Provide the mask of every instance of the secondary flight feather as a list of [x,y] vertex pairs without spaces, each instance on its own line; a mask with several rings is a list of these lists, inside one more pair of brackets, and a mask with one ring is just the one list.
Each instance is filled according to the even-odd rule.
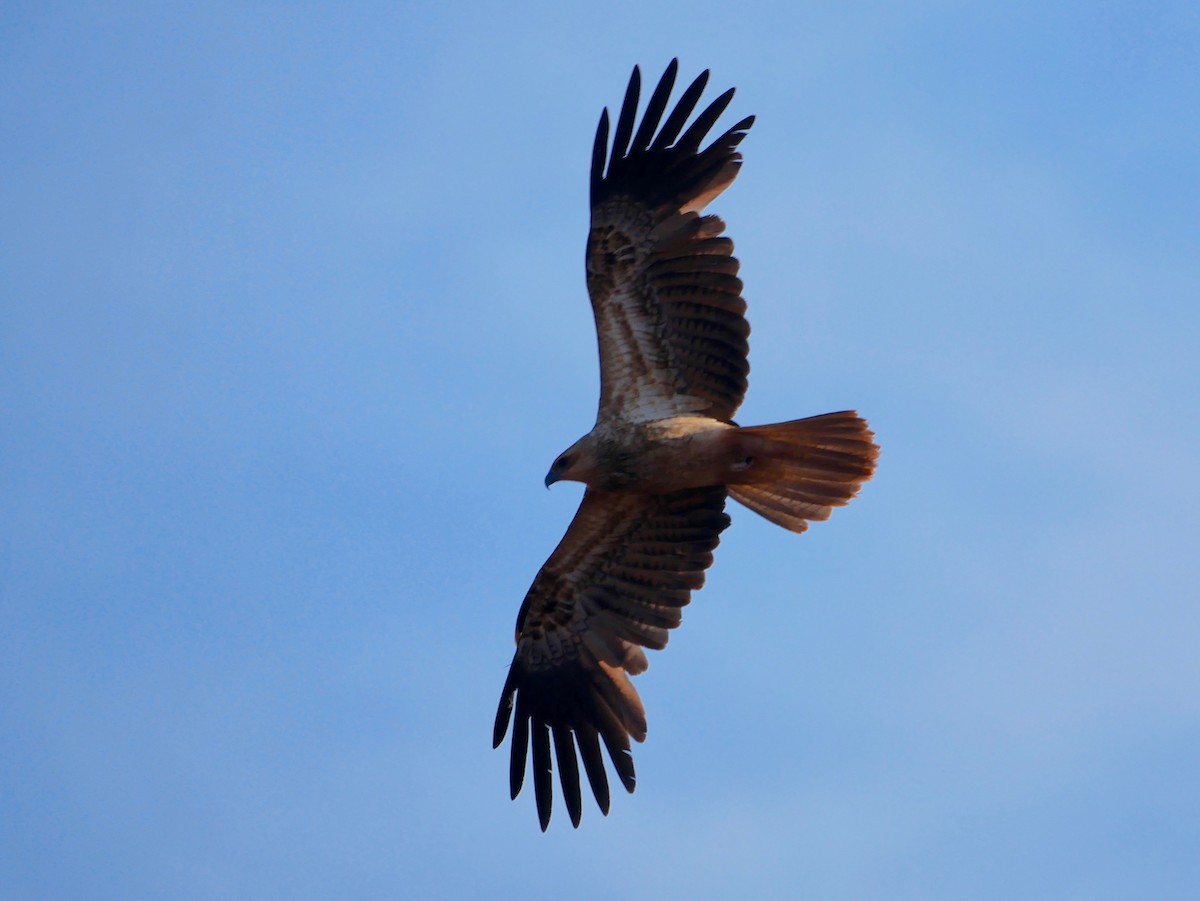
[[709,78],[706,70],[687,87],[665,119],[678,67],[673,59],[637,119],[641,81],[635,66],[611,137],[608,110],[601,117],[593,148],[590,185],[591,223],[587,243],[587,284],[598,336],[601,372],[600,406],[594,428],[554,460],[545,483],[574,479],[588,486],[579,509],[562,540],[535,578],[518,612],[515,653],[496,714],[493,745],[500,746],[511,723],[510,791],[514,799],[523,786],[529,757],[539,821],[545,831],[551,815],[555,767],[571,822],[578,827],[582,811],[580,764],[598,805],[607,815],[611,796],[601,744],[622,786],[631,793],[636,785],[630,740],[645,740],[646,714],[630,678],[648,668],[644,648],[663,649],[693,591],[700,588],[729,518],[723,509],[728,496],[794,533],[848,501],[873,473],[878,450],[866,422],[851,410],[757,427],[738,427],[732,418],[747,391],[749,327],[732,243],[720,218],[701,212],[734,181],[742,161],[738,148],[755,119],[746,116],[700,149],[735,93],[730,88],[692,117]]

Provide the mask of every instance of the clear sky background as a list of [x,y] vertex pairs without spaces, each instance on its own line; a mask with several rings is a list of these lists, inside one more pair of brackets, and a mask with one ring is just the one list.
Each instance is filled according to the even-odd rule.
[[[642,898],[1034,899],[1195,898],[1200,875],[1200,14],[1190,2],[613,3],[6,3],[0,23],[0,896],[13,899]],[[712,89],[740,89],[725,123],[755,112],[741,178],[715,205],[738,245],[753,329],[747,424],[855,407],[872,421],[883,449],[878,476],[852,505],[798,538],[736,506],[707,584],[639,685],[649,714],[649,741],[635,748],[640,787],[572,831],[562,806],[542,836],[531,797],[507,799],[507,753],[489,747],[522,595],[576,509],[578,485],[541,486],[551,459],[591,426],[598,391],[594,336],[583,280],[587,164],[600,107],[618,105],[634,62],[653,80],[676,54],[684,80],[711,66]]]

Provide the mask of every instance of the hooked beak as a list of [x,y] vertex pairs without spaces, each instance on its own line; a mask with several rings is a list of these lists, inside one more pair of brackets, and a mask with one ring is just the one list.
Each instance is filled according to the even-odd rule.
[[560,480],[554,476],[553,471],[552,471],[547,474],[545,478],[544,483],[548,490],[552,484]]

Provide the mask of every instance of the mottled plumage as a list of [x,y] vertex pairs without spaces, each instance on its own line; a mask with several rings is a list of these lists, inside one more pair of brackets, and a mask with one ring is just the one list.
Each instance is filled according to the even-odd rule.
[[603,112],[592,151],[591,224],[587,246],[587,283],[597,329],[601,369],[601,395],[595,428],[555,460],[545,483],[568,479],[588,485],[576,517],[528,591],[517,620],[515,656],[505,683],[493,733],[498,747],[513,722],[510,788],[516,798],[530,757],[538,814],[543,831],[551,818],[552,769],[557,767],[569,816],[577,826],[581,815],[579,759],[600,809],[608,813],[610,793],[599,746],[603,743],[622,786],[633,792],[635,781],[629,741],[646,737],[646,715],[630,679],[648,666],[643,648],[663,649],[693,591],[701,587],[728,517],[723,511],[727,495],[796,533],[850,499],[873,472],[878,449],[865,422],[851,411],[743,429],[731,421],[747,390],[749,330],[733,246],[719,217],[701,214],[705,206],[733,182],[742,160],[737,147],[755,120],[743,118],[702,149],[701,145],[735,94],[730,88],[689,121],[708,80],[707,70],[688,86],[664,121],[678,66],[673,60],[652,93],[635,132],[641,73],[634,69],[610,144],[608,111]]

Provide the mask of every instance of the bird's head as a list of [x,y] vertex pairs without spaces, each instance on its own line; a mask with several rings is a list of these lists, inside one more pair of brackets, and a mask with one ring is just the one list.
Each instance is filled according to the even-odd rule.
[[569,480],[587,483],[595,467],[595,458],[588,435],[578,441],[556,458],[545,478],[545,484],[547,488],[555,482]]

